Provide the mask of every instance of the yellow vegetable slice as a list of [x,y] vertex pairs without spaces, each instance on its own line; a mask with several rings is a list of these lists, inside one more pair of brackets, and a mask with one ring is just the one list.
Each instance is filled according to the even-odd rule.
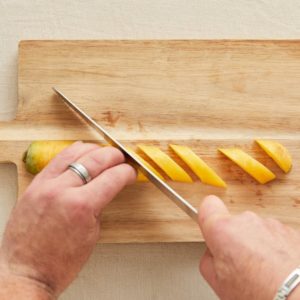
[[257,143],[275,162],[285,173],[289,172],[292,166],[292,160],[291,156],[288,151],[283,145],[278,142],[270,140],[256,140]]
[[[135,156],[145,165],[156,175],[161,179],[164,180],[163,176],[151,165],[139,155],[132,150],[133,149],[126,147],[127,151],[131,154]],[[138,169],[137,180],[138,181],[143,181],[141,182],[149,181],[147,177],[140,171]]]
[[225,182],[217,175],[215,171],[211,168],[198,156],[192,151],[189,147],[180,145],[175,145],[171,144],[170,146],[174,151],[192,170],[200,179],[202,182],[211,185],[219,187],[225,187],[227,186]]
[[159,166],[172,180],[182,182],[193,182],[191,177],[171,158],[165,153],[158,148],[159,147],[154,146],[138,145],[139,149],[141,150]]
[[238,148],[229,148],[227,149],[219,149],[219,151],[229,158],[260,183],[263,184],[268,182],[272,180],[276,177],[274,173],[271,172],[271,171],[258,161],[240,149]]

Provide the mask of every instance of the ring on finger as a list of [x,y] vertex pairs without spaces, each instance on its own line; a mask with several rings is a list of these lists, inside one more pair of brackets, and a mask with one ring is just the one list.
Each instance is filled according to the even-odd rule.
[[91,181],[92,178],[91,177],[88,171],[82,164],[76,162],[69,165],[68,168],[69,169],[75,173],[80,177],[84,184],[86,184]]

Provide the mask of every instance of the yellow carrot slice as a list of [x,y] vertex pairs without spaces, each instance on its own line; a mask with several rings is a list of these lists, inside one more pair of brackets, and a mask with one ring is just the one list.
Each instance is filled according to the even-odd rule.
[[192,151],[189,147],[180,145],[175,145],[171,144],[170,146],[174,151],[192,170],[200,179],[202,182],[211,185],[219,187],[226,187],[226,183],[217,175],[215,171],[211,168],[198,156]]
[[229,148],[227,149],[219,149],[219,151],[229,158],[260,183],[263,184],[268,182],[272,180],[276,177],[274,173],[271,172],[271,171],[258,161],[240,149],[238,148]]
[[165,153],[158,148],[159,147],[154,146],[138,145],[139,149],[141,150],[159,166],[171,179],[175,181],[186,182],[193,182],[191,177],[172,159]]
[[[151,165],[139,155],[135,152],[134,153],[133,149],[126,147],[128,148],[126,148],[128,152],[136,157],[146,166],[156,175],[161,179],[164,180],[163,176]],[[143,181],[141,182],[149,181],[147,177],[140,171],[138,169],[137,180],[138,181]]]
[[288,151],[283,145],[278,142],[270,140],[256,140],[257,143],[275,162],[285,173],[289,172],[292,166],[292,160],[291,156]]

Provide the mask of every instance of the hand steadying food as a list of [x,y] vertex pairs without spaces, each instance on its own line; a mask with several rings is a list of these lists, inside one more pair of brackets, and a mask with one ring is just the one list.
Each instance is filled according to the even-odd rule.
[[[0,299],[51,299],[59,295],[75,277],[87,260],[99,238],[100,230],[99,225],[101,211],[124,186],[134,182],[136,177],[135,170],[129,165],[124,163],[124,156],[120,151],[112,147],[101,148],[94,144],[77,142],[56,156],[44,170],[36,176],[26,191],[19,199],[12,213],[5,232],[1,250],[1,264]],[[67,166],[75,161],[86,167],[93,179],[87,184],[83,185],[82,179]]]

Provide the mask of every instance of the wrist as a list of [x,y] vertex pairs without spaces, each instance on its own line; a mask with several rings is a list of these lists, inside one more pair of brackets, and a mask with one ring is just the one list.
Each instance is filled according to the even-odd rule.
[[297,287],[296,286],[294,290],[293,290],[288,298],[288,300],[299,300],[300,298],[300,283]]
[[2,274],[0,276],[0,299],[20,300],[24,299],[39,300],[50,300],[54,299],[53,295],[41,284],[36,283],[35,281],[29,278],[14,275]]
[[0,274],[0,299],[20,300],[24,299],[39,300],[51,300],[56,299],[51,294],[43,285],[38,283],[31,279],[26,277],[6,274]]
[[51,300],[56,299],[51,289],[46,284],[28,276],[16,273],[12,271],[2,262],[0,262],[0,299],[20,300],[24,299],[39,300]]
[[279,299],[296,300],[300,299],[300,270],[299,266],[296,268],[291,272],[289,274],[284,280],[281,284],[279,289],[277,291],[276,295],[273,299]]

